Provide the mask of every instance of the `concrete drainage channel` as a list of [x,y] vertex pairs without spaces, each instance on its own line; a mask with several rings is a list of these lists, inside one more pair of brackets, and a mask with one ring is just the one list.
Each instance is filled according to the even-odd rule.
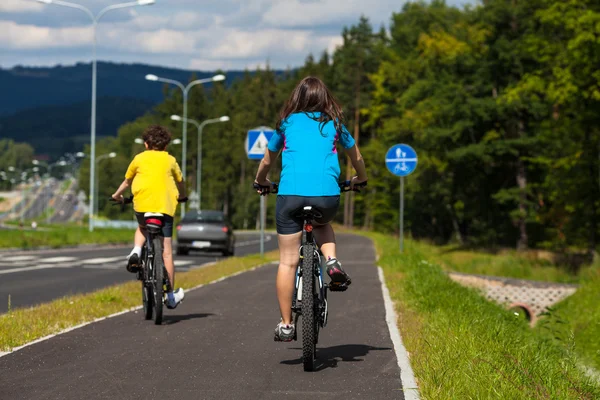
[[533,327],[541,314],[554,304],[573,294],[577,289],[578,285],[553,283],[507,278],[459,273],[448,273],[450,278],[463,286],[475,288],[481,291],[484,296],[489,300],[495,301],[527,319]]

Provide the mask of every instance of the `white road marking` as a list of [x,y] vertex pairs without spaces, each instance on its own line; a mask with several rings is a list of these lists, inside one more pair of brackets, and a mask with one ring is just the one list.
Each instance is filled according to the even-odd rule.
[[62,262],[73,261],[77,259],[74,257],[68,257],[62,256],[64,257],[54,257],[42,259],[41,259],[37,262],[50,263],[58,263]]
[[[241,247],[260,243],[260,239],[255,239],[257,240],[251,240],[240,242],[236,242],[235,247]],[[272,240],[272,236],[270,235],[265,235],[264,243],[271,241],[269,240]]]
[[27,261],[34,260],[40,257],[37,256],[25,255],[23,256],[19,256],[5,257],[1,259],[4,262],[12,262]]
[[121,261],[125,264],[126,258],[125,256],[120,256],[118,257],[105,257],[97,258],[85,259],[81,261],[81,264],[104,264],[116,262]]
[[394,305],[391,299],[386,283],[382,267],[378,267],[378,273],[381,284],[385,308],[386,320],[390,334],[391,339],[393,343],[398,365],[400,369],[400,374],[405,400],[416,400],[420,399],[418,387],[409,360],[409,355],[403,344],[400,333],[397,326],[397,316],[394,309]]
[[194,263],[194,261],[186,260],[175,260],[174,263],[174,265],[179,267],[180,266],[185,266]]
[[37,265],[39,266],[34,266],[17,268],[4,270],[0,270],[0,274],[5,274],[23,272],[27,271],[44,269],[59,268],[68,268],[73,266],[71,265]]

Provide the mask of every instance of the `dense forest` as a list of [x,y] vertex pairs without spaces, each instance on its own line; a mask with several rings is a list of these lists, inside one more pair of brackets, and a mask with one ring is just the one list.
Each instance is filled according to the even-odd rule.
[[[189,102],[189,117],[199,121],[229,114],[231,122],[207,125],[203,134],[202,208],[225,209],[237,228],[254,227],[259,200],[251,188],[258,163],[247,160],[243,145],[247,130],[261,125],[274,126],[281,106],[299,79],[310,74],[323,78],[344,106],[347,128],[357,137],[369,170],[369,188],[363,193],[345,196],[338,220],[346,225],[397,233],[399,180],[387,171],[384,160],[387,149],[397,143],[407,143],[417,150],[420,161],[415,173],[406,178],[406,227],[413,237],[424,238],[440,243],[453,242],[479,246],[539,247],[560,250],[579,248],[593,254],[597,244],[600,183],[600,41],[600,3],[588,0],[484,0],[478,7],[452,8],[441,1],[408,3],[391,16],[389,29],[374,28],[365,17],[343,30],[343,44],[331,54],[309,55],[301,68],[280,75],[268,68],[250,72],[226,86],[218,84],[204,90],[200,85],[192,90]],[[164,86],[164,101],[143,117],[120,128],[117,138],[102,139],[96,153],[118,152],[117,158],[103,161],[100,169],[100,210],[116,218],[118,212],[104,200],[117,187],[131,158],[144,148],[133,142],[151,122],[168,126],[175,137],[181,137],[181,124],[170,120],[170,115],[182,113],[182,99],[180,89]],[[193,124],[188,127],[188,186],[194,189],[197,135]],[[83,189],[88,187],[89,167],[84,164],[81,176]],[[171,145],[170,151],[181,161],[181,145]],[[274,198],[270,198],[269,223],[273,221]],[[346,160],[339,156],[346,174]]]

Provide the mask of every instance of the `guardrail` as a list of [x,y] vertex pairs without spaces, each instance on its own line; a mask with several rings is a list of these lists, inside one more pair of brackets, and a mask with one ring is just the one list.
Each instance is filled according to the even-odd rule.
[[131,220],[132,221],[126,220],[93,220],[93,226],[97,228],[106,228],[129,229],[136,229],[138,226],[138,222]]

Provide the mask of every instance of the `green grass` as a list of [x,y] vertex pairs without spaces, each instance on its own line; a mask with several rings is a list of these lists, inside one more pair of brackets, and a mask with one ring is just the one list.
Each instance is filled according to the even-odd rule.
[[405,252],[400,255],[395,238],[378,234],[366,234],[375,241],[380,257],[379,263],[384,270],[387,282],[399,316],[398,324],[411,359],[412,365],[423,399],[570,399],[574,398],[591,399],[600,398],[600,386],[584,375],[573,352],[544,333],[529,328],[528,324],[498,305],[487,301],[475,291],[461,286],[449,279],[440,266],[435,262],[439,255],[432,252],[431,246],[410,241],[406,242]]
[[[73,326],[141,305],[140,282],[131,280],[131,282],[110,287],[92,293],[65,297],[54,301],[33,307],[27,308],[14,309],[0,316],[0,351],[9,351],[13,348]],[[212,266],[176,274],[176,287],[190,288],[201,284],[205,284],[215,280],[277,259],[277,252],[271,252],[262,257],[258,255],[228,258]],[[8,301],[8,297],[1,300]]]
[[465,273],[497,276],[553,282],[566,283],[576,283],[590,274],[593,268],[589,266],[583,267],[575,273],[566,266],[557,265],[546,259],[537,258],[534,252],[519,253],[515,251],[506,251],[496,254],[492,254],[481,251],[465,250],[450,246],[439,247],[435,246],[427,246],[431,254],[431,259],[440,265],[446,270]]
[[578,290],[571,296],[556,305],[548,314],[544,321],[536,326],[536,330],[542,334],[547,334],[560,344],[564,346],[572,346],[575,352],[585,364],[600,370],[600,298],[600,269],[596,268],[583,280]]
[[[95,228],[93,232],[89,232],[87,227],[68,225],[49,225],[46,230],[22,230],[16,229],[4,230],[0,230],[0,248],[16,248],[31,249],[39,247],[57,247],[70,246],[84,244],[105,244],[128,243],[133,240],[133,230],[125,229],[113,229]],[[40,228],[44,228],[43,224]]]

